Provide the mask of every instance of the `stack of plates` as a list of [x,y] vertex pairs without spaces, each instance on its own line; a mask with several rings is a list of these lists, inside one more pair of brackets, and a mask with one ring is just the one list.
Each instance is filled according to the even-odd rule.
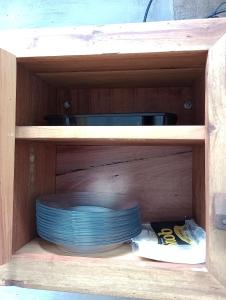
[[129,240],[137,235],[141,232],[141,224],[138,203],[129,201],[125,195],[108,193],[73,193],[71,194],[59,194],[42,197],[37,200],[36,205],[37,229],[38,235],[42,238],[63,247],[69,251],[81,253],[92,253],[110,250]]

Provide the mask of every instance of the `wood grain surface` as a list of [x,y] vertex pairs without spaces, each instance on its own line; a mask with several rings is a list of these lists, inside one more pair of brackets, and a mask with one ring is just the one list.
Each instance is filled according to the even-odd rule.
[[[178,125],[191,125],[195,124],[193,109],[185,109],[183,104],[187,101],[196,101],[192,96],[192,88],[188,86],[182,87],[158,87],[140,88],[135,85],[130,88],[103,88],[77,89],[73,88],[69,89],[59,89],[57,95],[57,112],[62,114],[66,112],[63,105],[66,100],[72,105],[67,111],[67,113],[74,114],[117,113],[161,112],[167,112],[176,113],[178,117]],[[200,122],[196,121],[196,125],[202,125],[201,118],[205,116],[200,116]]]
[[171,68],[155,69],[137,69],[136,70],[132,60],[124,70],[120,64],[121,69],[116,71],[110,69],[112,62],[107,66],[109,70],[105,71],[97,71],[94,69],[91,71],[61,72],[57,71],[53,73],[48,72],[44,73],[37,73],[38,77],[39,77],[48,83],[58,87],[70,87],[70,86],[82,88],[93,87],[135,87],[168,86],[186,86],[192,85],[193,82],[198,79],[203,72],[204,66],[201,68],[183,68],[183,63],[176,69],[172,62]]
[[151,70],[156,71],[175,69],[181,69],[181,73],[185,75],[185,69],[190,74],[187,76],[191,76],[193,70],[200,70],[205,66],[207,55],[207,51],[203,50],[198,51],[168,52],[153,52],[127,53],[97,54],[89,54],[84,56],[82,53],[79,55],[51,56],[45,57],[18,58],[18,62],[19,62],[31,71],[37,74],[45,74],[47,77],[49,72],[57,75],[57,73],[72,73],[80,72],[78,73],[88,74],[92,72],[125,71],[137,71],[141,70],[146,71]]
[[125,146],[59,146],[57,149],[56,184],[56,192],[87,191],[92,192],[114,192],[127,193],[128,197],[137,200],[141,207],[142,216],[144,221],[175,220],[182,219],[186,216],[192,216],[192,147]]
[[226,167],[226,114],[226,108],[225,104],[226,96],[226,35],[216,43],[209,51],[206,75],[206,98],[208,109],[206,116],[206,122],[208,130],[208,134],[206,146],[206,188],[207,210],[207,216],[208,224],[207,228],[208,244],[208,263],[210,272],[226,286],[226,231],[222,230],[216,229],[214,225],[214,203],[218,198],[218,194],[226,194],[226,177],[225,173]]
[[85,145],[83,144],[93,145],[136,144],[140,145],[145,144],[166,144],[164,145],[171,144],[202,144],[205,140],[205,126],[128,126],[63,126],[16,126],[16,138],[19,140],[33,140],[58,141],[67,142],[78,145]]
[[16,95],[17,99],[16,104],[16,125],[32,125],[34,124],[45,125],[44,116],[49,113],[55,113],[55,105],[54,101],[56,98],[56,94],[55,89],[45,83],[36,76],[27,70],[19,64],[17,64],[17,91]]
[[16,30],[1,32],[0,37],[0,46],[21,58],[39,56],[57,56],[62,60],[59,56],[66,55],[86,55],[90,54],[125,53],[170,52],[178,51],[182,52],[189,51],[207,51],[226,31],[226,21],[223,17],[219,19],[211,19],[189,20],[141,23],[131,24],[122,24],[99,26],[85,26],[64,28],[20,30]]
[[[225,151],[226,147],[225,103],[226,93],[226,35],[213,45],[226,31],[226,19],[205,20],[116,25],[112,26],[22,31],[16,31],[0,34],[0,44],[18,55],[18,78],[17,101],[17,125],[43,125],[43,114],[56,111],[56,91],[30,72],[44,73],[49,72],[94,72],[101,60],[107,58],[99,66],[97,72],[163,69],[195,69],[195,73],[204,71],[207,52],[209,50],[206,74],[206,93],[205,126],[156,127],[151,132],[149,128],[81,128],[50,127],[34,126],[17,127],[16,137],[27,141],[17,141],[15,171],[15,191],[14,208],[12,201],[14,137],[14,125],[15,101],[5,101],[16,98],[12,88],[15,84],[15,59],[2,51],[0,69],[2,86],[0,90],[0,115],[1,119],[0,136],[1,141],[0,146],[0,217],[0,264],[9,261],[11,253],[12,217],[14,209],[13,244],[14,252],[35,237],[34,200],[41,193],[61,192],[70,191],[111,191],[126,192],[140,202],[143,221],[177,219],[192,216],[201,224],[206,224],[207,235],[208,269],[195,271],[190,269],[175,270],[169,266],[165,268],[157,266],[98,258],[70,258],[53,253],[43,254],[39,244],[35,242],[14,255],[11,262],[0,267],[0,284],[9,284],[30,287],[114,295],[157,300],[166,299],[224,300],[226,296],[226,253],[226,233],[214,227],[214,201],[219,193],[226,193],[226,180],[224,174],[226,167]],[[183,93],[173,96],[173,91],[162,86],[159,94],[156,86],[153,104],[144,102],[133,104],[130,109],[148,106],[144,109],[170,107],[172,103],[177,108],[182,124],[204,124],[204,81],[199,78],[196,82],[188,80],[186,88],[178,86],[177,91],[187,89],[194,100],[193,112],[184,112],[179,101]],[[93,90],[90,97],[88,88],[79,95],[82,100],[78,103],[78,90],[66,88],[66,95],[62,89],[58,91],[57,111],[62,111],[62,101],[73,95],[72,107],[74,111],[120,110],[124,111],[128,109],[128,103],[122,101],[117,103],[119,97],[129,99],[131,90],[116,92],[108,103],[101,100],[109,96],[105,89]],[[81,145],[61,145],[56,148],[54,143],[33,142],[32,139],[76,143]],[[114,141],[119,142],[139,142],[134,146],[115,146]],[[160,98],[165,94],[169,98],[160,104]],[[159,145],[140,146],[145,142]],[[139,90],[143,92],[142,100],[147,97],[143,89]],[[203,161],[205,139],[205,169]],[[175,146],[178,142],[182,142],[184,146]],[[206,220],[203,213],[206,204]],[[188,146],[196,142],[200,145]],[[165,146],[172,142],[174,146]],[[204,198],[204,186],[207,191]],[[89,101],[85,103],[87,94]],[[203,181],[205,172],[205,185]]]
[[15,151],[15,173],[14,196],[13,219],[13,253],[36,236],[35,211],[35,201],[38,196],[44,194],[55,193],[55,155],[56,151],[54,143],[49,143],[27,142],[17,141]]
[[0,265],[6,262],[11,258],[12,248],[12,238],[13,194],[14,161],[15,131],[15,117],[16,95],[16,58],[12,55],[0,49]]
[[127,243],[123,243],[118,247],[112,250],[106,252],[89,254],[89,255],[75,253],[69,252],[65,249],[40,238],[35,238],[30,242],[20,249],[13,255],[18,256],[23,256],[27,255],[36,257],[37,255],[44,256],[44,254],[48,260],[51,256],[60,259],[64,257],[72,260],[77,259],[85,258],[88,260],[93,261],[98,258],[101,263],[101,259],[106,262],[118,264],[123,263],[121,264],[134,265],[139,266],[145,268],[150,268],[187,271],[194,271],[207,272],[206,264],[194,264],[196,265],[182,264],[171,263],[156,261],[142,258],[136,255],[132,250],[131,244]]
[[226,294],[226,289],[206,271],[206,267],[194,266],[190,266],[177,269],[174,264],[166,264],[165,269],[163,264],[157,264],[149,261],[129,258],[126,253],[120,255],[121,257],[108,258],[68,256],[62,255],[55,251],[53,246],[38,240],[34,240],[16,253],[13,257],[11,262],[1,267],[0,268],[0,284],[15,285],[22,287],[39,288],[51,290],[56,290],[116,296],[134,298],[160,300],[225,300]]
[[[193,81],[185,80],[185,86],[178,87],[168,86],[158,86],[160,82],[152,82],[149,77],[148,88],[143,88],[139,87],[142,77],[134,75],[134,79],[130,88],[124,87],[131,84],[130,79],[126,75],[124,82],[120,81],[120,75],[115,78],[122,83],[123,88],[111,88],[112,82],[104,82],[104,88],[97,88],[98,84],[95,80],[95,75],[91,80],[91,88],[89,82],[85,81],[86,88],[54,88],[24,68],[19,63],[17,75],[17,112],[16,117],[17,121],[17,125],[45,125],[44,116],[48,114],[67,113],[73,114],[102,113],[110,113],[151,112],[172,112],[178,114],[178,125],[200,125],[204,124],[204,112],[200,106],[205,105],[199,96],[194,97]],[[191,101],[193,109],[185,109],[184,106],[187,101]],[[65,110],[64,105],[65,100],[69,102],[71,106],[69,110]],[[74,79],[78,78],[78,85],[82,76],[79,72]],[[161,81],[166,81],[165,74],[161,77]],[[171,85],[167,80],[164,84]],[[199,75],[196,80],[201,76]],[[170,77],[175,79],[174,76]]]
[[192,188],[193,202],[192,200],[193,206],[193,215],[198,224],[204,228],[206,228],[206,207],[205,186],[205,146],[203,145],[194,145],[192,148],[192,155],[193,153],[192,162]]
[[199,79],[194,81],[192,88],[193,95],[192,96],[192,101],[193,121],[194,123],[192,124],[205,124],[205,114],[206,110],[205,95],[205,83],[206,85],[205,78],[205,72],[203,72],[199,78]]

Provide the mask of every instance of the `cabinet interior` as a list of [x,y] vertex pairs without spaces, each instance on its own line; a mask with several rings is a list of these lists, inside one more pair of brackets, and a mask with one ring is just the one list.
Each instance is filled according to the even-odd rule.
[[[22,253],[26,255],[30,251],[37,251],[32,247],[24,246],[36,237],[35,222],[35,200],[39,195],[58,192],[79,191],[116,191],[126,193],[136,198],[140,205],[143,222],[167,220],[180,220],[191,216],[205,229],[205,147],[204,142],[182,145],[173,141],[169,144],[152,143],[144,144],[141,139],[133,145],[117,144],[112,141],[103,142],[97,140],[95,144],[83,144],[75,140],[61,141],[41,141],[16,139],[15,162],[15,180],[13,244],[13,253]],[[46,125],[44,116],[48,114],[60,114],[64,113],[77,114],[150,112],[154,111],[173,112],[178,115],[178,125],[205,125],[205,75],[206,53],[201,51],[192,53],[124,54],[82,56],[19,58],[17,66],[17,87],[16,126],[39,126]],[[55,251],[53,246],[37,241],[38,247],[43,249],[47,247],[49,252]],[[69,110],[65,110],[64,104],[67,100],[70,104]],[[188,102],[193,106],[189,109],[185,106]],[[42,256],[46,254],[40,250]]]
[[[204,125],[204,77],[206,56],[205,52],[196,53],[190,52],[189,53],[141,54],[102,55],[66,57],[56,58],[40,57],[19,59],[17,69],[17,96],[16,125],[20,126],[37,125],[47,125],[43,117],[48,114],[60,114],[64,113],[75,114],[110,113],[157,112],[175,112],[178,116],[178,125]],[[66,110],[63,104],[67,101],[72,106]],[[192,109],[185,109],[188,102],[192,105]]]

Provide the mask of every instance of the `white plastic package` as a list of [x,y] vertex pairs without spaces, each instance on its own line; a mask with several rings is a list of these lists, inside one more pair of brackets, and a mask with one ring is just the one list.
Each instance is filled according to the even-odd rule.
[[141,257],[161,261],[176,263],[180,263],[195,264],[204,263],[206,259],[206,236],[205,231],[194,222],[195,221],[191,219],[180,222],[156,222],[148,224],[144,224],[142,231],[139,235],[132,239],[132,247],[135,254]]

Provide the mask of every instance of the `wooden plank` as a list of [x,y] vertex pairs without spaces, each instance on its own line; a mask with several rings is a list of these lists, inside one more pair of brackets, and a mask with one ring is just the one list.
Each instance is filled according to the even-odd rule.
[[20,65],[18,65],[17,72],[17,91],[16,95],[17,99],[16,106],[16,125],[31,125],[38,124],[40,125],[45,124],[44,115],[51,113],[56,113],[55,108],[56,90],[52,87],[48,85],[33,74],[24,68]]
[[192,217],[192,147],[137,146],[64,146],[57,148],[57,162],[56,191],[61,193],[82,191],[93,192],[118,192],[127,194],[129,198],[134,199],[139,202],[141,210],[141,214],[143,222],[158,221],[182,220],[186,217]]
[[193,214],[194,218],[198,224],[204,228],[206,228],[206,213],[205,192],[205,146],[203,145],[194,145],[192,148],[192,187],[193,201],[192,199],[193,207]]
[[85,26],[66,28],[20,30],[16,30],[1,32],[0,37],[0,46],[13,53],[18,57],[75,55],[118,53],[137,53],[183,51],[207,51],[213,43],[217,41],[226,31],[226,19],[220,19],[185,20],[129,24],[120,24],[100,26]]
[[218,199],[217,197],[219,193],[226,193],[226,177],[225,173],[226,165],[226,108],[225,104],[226,96],[226,34],[209,50],[206,75],[206,99],[208,107],[208,111],[206,115],[206,121],[208,133],[206,148],[206,188],[207,210],[208,255],[209,253],[208,264],[210,272],[226,286],[226,282],[226,231],[216,229],[214,225],[214,199]]
[[43,76],[44,72],[51,73],[64,72],[68,73],[75,72],[108,72],[109,70],[117,72],[125,70],[131,70],[135,71],[142,70],[146,71],[149,70],[165,69],[165,71],[171,68],[175,69],[179,68],[181,69],[188,70],[188,74],[192,76],[192,70],[201,70],[205,65],[207,55],[206,51],[189,51],[184,52],[163,52],[157,53],[153,52],[145,53],[127,53],[119,54],[115,53],[102,55],[100,54],[76,55],[52,56],[44,57],[18,58],[19,64],[23,65],[30,70]]
[[36,233],[35,216],[35,198],[41,194],[55,193],[55,166],[56,152],[55,145],[51,143],[28,142],[18,141],[16,142],[15,157],[15,176],[13,218],[13,253],[17,250],[34,238]]
[[119,259],[115,258],[81,257],[60,255],[54,251],[54,247],[44,243],[40,243],[36,240],[22,249],[14,255],[10,263],[0,267],[0,284],[13,285],[24,287],[40,288],[45,289],[87,293],[146,299],[163,300],[225,300],[226,294],[226,289],[204,269],[189,267],[183,270],[176,270],[174,265],[171,267],[168,263],[166,266],[156,267],[154,263],[143,260],[130,260],[126,258]]
[[205,124],[205,108],[206,110],[205,103],[205,72],[203,72],[198,80],[195,80],[192,87],[193,92],[192,101],[193,121],[193,123],[194,125]]
[[12,55],[0,49],[0,265],[6,262],[11,258],[12,248],[12,228],[13,206],[13,188],[14,166],[14,155],[15,133],[15,115],[16,93],[16,58]]
[[86,259],[94,262],[96,257],[102,264],[104,259],[106,263],[115,264],[117,265],[122,263],[123,264],[139,266],[145,268],[151,268],[162,269],[175,270],[188,271],[186,270],[194,271],[207,272],[206,265],[204,264],[195,264],[195,265],[171,263],[156,261],[148,259],[143,259],[135,255],[130,244],[125,243],[114,249],[110,251],[105,252],[86,255],[80,255],[71,253],[61,247],[54,244],[48,242],[40,238],[35,238],[30,242],[16,252],[14,255],[18,257],[32,256],[37,258],[37,255],[45,257],[45,259],[48,259],[54,255],[55,257],[59,259],[63,256],[67,259],[78,260],[86,258]]
[[70,140],[79,144],[86,142],[91,143],[107,143],[112,144],[116,142],[147,143],[178,143],[184,144],[191,143],[202,143],[205,139],[205,126],[66,126],[16,126],[16,138],[26,140],[50,140],[55,141],[60,140],[65,141]]
[[189,86],[203,73],[203,69],[199,68],[194,69],[188,68],[187,69],[181,68],[176,69],[161,69],[139,70],[126,70],[114,71],[110,70],[108,71],[76,72],[37,73],[37,75],[45,81],[55,86],[60,87],[87,87],[132,87],[136,86],[139,87],[162,86],[167,86],[175,84],[177,87],[182,85]]

